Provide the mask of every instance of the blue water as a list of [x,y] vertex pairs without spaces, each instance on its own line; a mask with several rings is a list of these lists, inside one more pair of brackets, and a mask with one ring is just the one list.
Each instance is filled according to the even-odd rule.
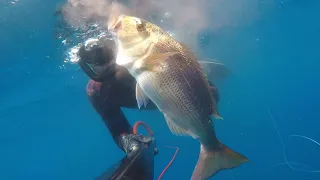
[[[219,109],[225,120],[214,122],[218,137],[221,141],[249,158],[250,162],[232,170],[222,171],[212,178],[216,180],[255,180],[287,179],[294,180],[320,179],[320,174],[295,171],[285,165],[273,166],[284,161],[283,146],[277,132],[279,130],[285,146],[288,160],[309,166],[311,170],[320,170],[319,145],[302,138],[288,136],[295,134],[307,136],[315,140],[320,140],[319,126],[320,96],[320,67],[320,35],[319,10],[320,2],[314,0],[304,1],[293,0],[289,1],[276,2],[268,12],[264,12],[258,20],[243,26],[222,28],[214,32],[205,32],[201,46],[204,54],[224,62],[234,73],[220,86],[221,98]],[[54,19],[52,15],[57,6],[58,1],[20,0],[14,5],[2,0],[0,4],[0,78],[1,82],[0,97],[0,180],[9,180],[28,179],[33,180],[91,180],[124,155],[113,143],[102,121],[91,106],[86,97],[85,88],[88,78],[76,66],[68,65],[63,66],[63,55],[65,50],[61,42],[54,39]],[[155,160],[155,175],[159,175],[174,153],[173,149],[166,148],[167,145],[180,147],[179,154],[170,169],[165,174],[163,179],[189,179],[199,154],[199,143],[189,137],[178,137],[171,134],[159,112],[138,112],[134,110],[124,110],[131,123],[143,119],[153,130],[157,139],[157,144],[160,151]],[[273,124],[272,117],[278,127]],[[303,166],[294,166],[301,169]]]

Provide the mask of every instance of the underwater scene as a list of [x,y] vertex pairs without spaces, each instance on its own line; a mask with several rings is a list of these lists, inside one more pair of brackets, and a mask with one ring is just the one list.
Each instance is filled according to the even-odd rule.
[[0,97],[0,180],[191,180],[281,180],[320,180],[320,130],[320,62],[320,33],[319,12],[320,1],[278,0],[101,0],[0,0],[0,78],[1,82]]

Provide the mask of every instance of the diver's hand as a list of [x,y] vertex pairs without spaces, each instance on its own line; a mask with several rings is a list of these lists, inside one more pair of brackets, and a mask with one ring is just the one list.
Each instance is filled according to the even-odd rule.
[[122,147],[129,156],[132,152],[138,150],[139,146],[139,144],[143,143],[147,144],[155,140],[154,139],[153,137],[147,137],[142,135],[132,134],[126,134],[122,136],[120,141],[121,141],[120,143]]

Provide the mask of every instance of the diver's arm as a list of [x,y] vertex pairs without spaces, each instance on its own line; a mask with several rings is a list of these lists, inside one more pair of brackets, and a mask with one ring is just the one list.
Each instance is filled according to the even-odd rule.
[[104,116],[102,117],[112,137],[115,142],[122,150],[126,151],[126,143],[121,140],[123,140],[122,137],[129,134],[132,134],[133,132],[132,126],[129,123],[123,113],[120,107],[119,108],[109,109],[110,110],[104,112]]
[[135,134],[133,134],[133,130],[132,127],[127,120],[122,111],[120,107],[116,108],[110,108],[106,109],[102,112],[101,113],[102,118],[110,133],[114,141],[118,146],[121,149],[129,155],[130,155],[132,151],[136,150],[136,146],[137,148],[140,143],[148,143],[153,140],[153,138],[147,137],[141,135]]
[[[118,146],[120,148],[128,154],[135,148],[132,148],[140,143],[146,143],[153,140],[140,135],[133,134],[133,128],[127,120],[120,107],[118,103],[121,101],[116,102],[116,99],[112,98],[108,98],[108,96],[114,96],[113,92],[101,88],[102,83],[95,82],[91,80],[87,87],[87,93],[90,101],[94,108],[102,118],[112,137],[114,141]],[[113,88],[117,88],[119,87],[104,85],[116,91],[117,90]],[[101,91],[105,91],[102,94]]]
[[118,147],[124,151],[123,145],[121,139],[122,136],[126,134],[132,134],[133,132],[132,126],[129,123],[123,113],[120,107],[112,106],[106,106],[100,99],[104,97],[90,96],[89,97],[89,98],[92,104],[95,109],[99,114],[103,120],[111,135],[114,141],[118,146]]

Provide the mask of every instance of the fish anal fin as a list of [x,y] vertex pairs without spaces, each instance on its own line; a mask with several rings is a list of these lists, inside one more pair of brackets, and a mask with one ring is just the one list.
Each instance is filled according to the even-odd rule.
[[223,120],[223,118],[220,114],[218,110],[217,106],[215,102],[214,101],[211,105],[211,109],[210,107],[211,110],[209,111],[209,115],[213,115],[215,119],[219,120]]
[[199,138],[198,137],[198,136],[190,131],[178,126],[166,116],[165,117],[166,121],[170,130],[174,135],[181,136],[190,136],[194,138],[195,139]]
[[223,120],[224,119],[219,113],[216,107],[214,109],[213,107],[212,114],[213,115],[215,119],[219,120]]
[[136,98],[139,110],[143,105],[146,109],[146,107],[149,101],[149,99],[144,93],[138,83],[136,85]]

